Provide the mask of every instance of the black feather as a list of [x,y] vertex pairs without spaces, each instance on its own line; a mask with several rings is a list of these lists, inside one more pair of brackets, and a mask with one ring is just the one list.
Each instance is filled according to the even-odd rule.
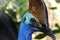
[[4,10],[3,12],[2,10],[0,13],[0,40],[17,40],[17,31],[15,23],[13,21],[9,15],[5,14]]

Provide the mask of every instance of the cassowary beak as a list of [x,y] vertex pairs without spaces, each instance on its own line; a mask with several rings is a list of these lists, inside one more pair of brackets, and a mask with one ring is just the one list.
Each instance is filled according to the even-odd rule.
[[49,27],[41,26],[43,27],[38,26],[40,27],[40,31],[49,36],[54,40],[56,40],[56,39],[52,31]]

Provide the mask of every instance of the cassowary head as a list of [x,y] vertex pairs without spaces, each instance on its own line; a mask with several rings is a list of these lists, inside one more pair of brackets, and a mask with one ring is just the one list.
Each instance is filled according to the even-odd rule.
[[[49,29],[49,27],[46,26],[45,24],[41,24],[38,19],[30,13],[28,12],[24,16],[22,20],[21,23],[27,24],[27,26],[24,27],[28,27],[30,29],[33,29],[29,31],[35,32],[35,31],[39,31],[44,33],[47,34],[48,36],[52,37],[53,40],[55,40],[55,37],[52,31]],[[28,26],[29,25],[29,26]],[[35,30],[35,31],[34,30]]]
[[[23,39],[21,34],[24,34],[25,36],[30,35],[30,33],[36,32],[36,31],[39,31],[44,33],[51,37],[52,39],[55,40],[55,37],[52,31],[49,29],[49,24],[48,24],[48,13],[47,13],[47,9],[45,3],[43,2],[43,0],[29,0],[29,12],[28,12],[24,14],[23,18],[22,18],[21,24],[20,24],[20,38]],[[25,38],[25,37],[24,38]],[[25,39],[24,40],[25,40]]]

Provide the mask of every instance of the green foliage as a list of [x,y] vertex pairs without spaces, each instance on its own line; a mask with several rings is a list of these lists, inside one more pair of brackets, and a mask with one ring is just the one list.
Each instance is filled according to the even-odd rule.
[[58,29],[53,31],[55,35],[55,33],[60,33],[60,27],[56,22],[55,27],[59,28]]
[[19,7],[20,5],[20,9],[18,10],[20,10],[20,14],[21,18],[22,18],[25,12],[28,11],[29,6],[27,0],[21,0],[20,3]]
[[50,9],[54,10],[58,8],[56,7],[51,7]]
[[35,39],[41,39],[45,37],[47,35],[45,34],[40,34],[36,36]]

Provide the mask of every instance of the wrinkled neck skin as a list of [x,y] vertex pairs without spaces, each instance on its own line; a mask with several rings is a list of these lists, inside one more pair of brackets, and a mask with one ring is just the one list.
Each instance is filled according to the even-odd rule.
[[32,33],[37,31],[35,30],[31,27],[31,26],[27,24],[21,23],[19,32],[18,39],[19,40],[32,40]]

